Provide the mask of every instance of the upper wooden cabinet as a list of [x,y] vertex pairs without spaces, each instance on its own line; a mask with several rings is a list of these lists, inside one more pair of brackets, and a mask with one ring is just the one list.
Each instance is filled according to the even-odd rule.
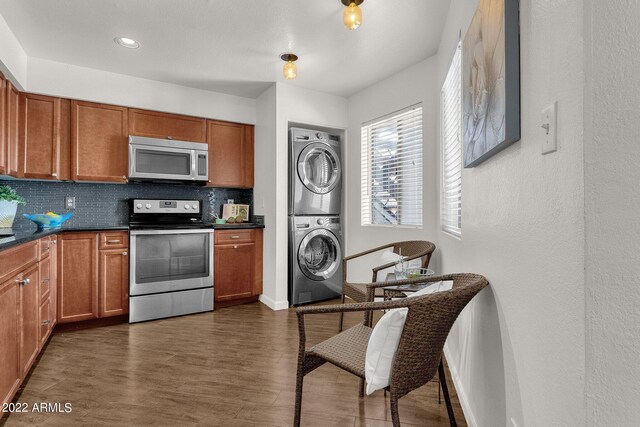
[[66,180],[70,179],[70,167],[69,163],[70,151],[70,101],[65,99],[51,97],[26,93],[20,93],[20,102],[19,118],[20,128],[19,132],[20,152],[19,175],[26,178],[43,179]]
[[138,136],[196,142],[207,143],[206,132],[206,119],[137,109],[129,109],[129,134]]
[[19,93],[18,89],[12,85],[10,81],[6,79],[6,122],[5,127],[6,133],[7,155],[8,175],[19,177]]
[[127,182],[128,168],[128,109],[124,107],[78,101],[71,101],[71,176],[72,180],[86,181]]
[[208,121],[208,129],[207,136],[209,147],[209,181],[208,186],[221,187],[253,188],[254,180],[254,142],[253,137],[254,129],[253,125],[248,125],[216,121]]

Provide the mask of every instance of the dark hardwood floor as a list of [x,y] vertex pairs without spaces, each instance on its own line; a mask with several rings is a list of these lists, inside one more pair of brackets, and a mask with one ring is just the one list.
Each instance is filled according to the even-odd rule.
[[[135,425],[292,426],[298,336],[296,316],[293,310],[274,312],[259,303],[219,309],[214,312],[132,325],[127,324],[55,334],[14,402],[38,403],[71,403],[73,410],[69,413],[15,413],[0,422],[8,426]],[[305,378],[302,421],[304,426],[391,426],[388,400],[381,390],[363,399],[358,399],[358,378],[327,364]],[[438,404],[438,382],[434,381],[399,400],[402,425],[448,426],[445,404]],[[338,315],[310,315],[307,322],[309,345],[336,334]],[[466,426],[454,388],[450,385],[458,425]],[[346,317],[348,325],[360,320],[359,314]]]

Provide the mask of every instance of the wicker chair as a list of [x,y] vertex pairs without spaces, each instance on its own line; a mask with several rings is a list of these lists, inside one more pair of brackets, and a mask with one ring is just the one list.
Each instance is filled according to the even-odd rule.
[[[422,263],[421,267],[426,268],[428,267],[431,257],[436,248],[434,243],[427,241],[403,241],[388,244],[349,256],[343,259],[343,266],[342,303],[346,302],[344,297],[348,297],[356,302],[369,302],[374,301],[374,297],[383,297],[383,291],[381,287],[376,288],[375,294],[370,292],[367,284],[351,283],[347,282],[347,267],[348,261],[386,249],[392,248],[393,252],[401,255],[408,261],[422,257]],[[372,268],[372,283],[376,282],[378,272],[384,269],[394,266],[394,262],[382,265]],[[343,323],[344,313],[340,311],[340,318],[339,331],[343,331]],[[371,317],[370,315],[368,325],[371,326]]]
[[451,426],[456,425],[444,375],[444,368],[441,360],[444,343],[454,322],[462,310],[473,297],[489,283],[483,276],[473,274],[454,274],[420,279],[410,279],[396,282],[400,284],[421,283],[445,280],[453,280],[453,288],[449,291],[412,298],[406,298],[389,301],[300,307],[296,309],[300,339],[297,372],[294,426],[300,426],[303,383],[304,376],[327,362],[345,370],[361,378],[360,387],[360,397],[364,395],[365,359],[368,340],[372,330],[367,324],[366,314],[363,322],[307,350],[305,332],[305,315],[324,313],[347,312],[369,312],[373,310],[391,309],[406,307],[408,312],[393,364],[389,386],[385,389],[390,392],[390,408],[394,426],[400,426],[398,407],[398,399],[427,383],[438,373],[443,391]]

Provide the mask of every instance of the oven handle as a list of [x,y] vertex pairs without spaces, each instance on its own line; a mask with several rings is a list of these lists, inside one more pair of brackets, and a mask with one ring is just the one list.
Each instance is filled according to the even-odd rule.
[[161,229],[163,230],[155,229],[149,230],[130,230],[130,235],[161,235],[184,234],[214,234],[214,229]]

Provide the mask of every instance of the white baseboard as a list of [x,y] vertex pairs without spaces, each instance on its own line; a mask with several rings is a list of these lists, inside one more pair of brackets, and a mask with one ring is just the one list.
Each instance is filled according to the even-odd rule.
[[472,411],[470,406],[469,401],[463,386],[456,367],[454,363],[454,359],[449,350],[447,344],[444,345],[444,353],[446,358],[449,371],[451,378],[457,393],[458,399],[459,400],[468,426],[471,427],[478,427],[478,424]]
[[271,309],[275,311],[288,309],[289,308],[289,304],[287,300],[280,301],[276,301],[269,297],[264,294],[260,294],[259,301],[264,304]]

